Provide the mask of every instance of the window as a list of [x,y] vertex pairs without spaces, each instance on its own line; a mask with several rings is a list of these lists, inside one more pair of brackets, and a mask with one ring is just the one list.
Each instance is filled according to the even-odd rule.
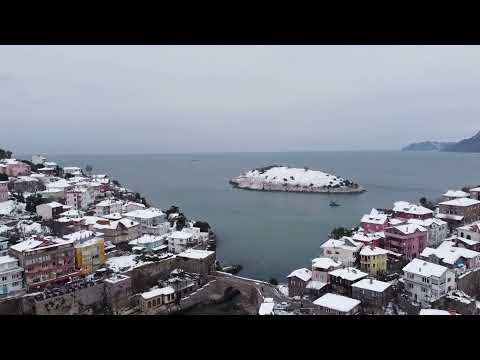
[[151,308],[152,304],[151,301],[148,301],[148,308]]

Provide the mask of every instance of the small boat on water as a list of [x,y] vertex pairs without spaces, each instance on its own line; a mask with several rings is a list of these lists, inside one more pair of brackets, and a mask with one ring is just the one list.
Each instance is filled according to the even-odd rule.
[[329,206],[334,207],[340,206],[337,202],[333,201],[330,201]]

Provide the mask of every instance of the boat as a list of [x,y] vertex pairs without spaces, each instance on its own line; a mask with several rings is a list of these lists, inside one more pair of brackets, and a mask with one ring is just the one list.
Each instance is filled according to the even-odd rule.
[[329,206],[334,207],[341,206],[339,204],[334,201],[330,201]]

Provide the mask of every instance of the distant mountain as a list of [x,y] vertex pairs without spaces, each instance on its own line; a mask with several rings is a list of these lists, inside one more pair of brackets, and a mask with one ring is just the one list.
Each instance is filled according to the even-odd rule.
[[443,151],[456,152],[480,152],[480,131],[472,137],[467,139],[462,140],[456,143],[454,143],[444,147],[445,148],[441,150]]
[[402,151],[444,151],[445,148],[453,145],[456,143],[450,142],[429,141],[425,141],[423,142],[413,143],[406,146],[406,147],[402,148]]

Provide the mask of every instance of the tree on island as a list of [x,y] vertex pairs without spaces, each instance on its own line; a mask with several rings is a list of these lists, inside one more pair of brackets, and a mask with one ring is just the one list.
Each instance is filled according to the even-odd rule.
[[29,165],[32,172],[36,172],[38,169],[37,165],[36,165],[30,161],[28,160],[18,160]]
[[435,203],[429,200],[425,197],[421,197],[419,200],[420,205],[431,210],[434,210],[435,208]]
[[115,186],[120,187],[121,187],[121,185],[118,180],[112,180],[112,182]]
[[146,200],[142,195],[141,197],[141,194],[137,192],[138,193],[135,193],[134,201],[141,203],[144,205],[146,206],[144,207],[148,207],[150,206]]
[[332,237],[337,240],[345,236],[349,237],[353,235],[353,229],[349,229],[342,227],[337,227],[333,229],[330,235]]
[[186,225],[187,219],[183,213],[180,213],[175,219],[176,225],[176,229],[177,231],[181,231]]
[[165,213],[167,216],[167,218],[170,214],[179,213],[180,210],[178,206],[172,205],[170,208],[165,211]]
[[9,180],[8,176],[4,174],[0,174],[0,181],[7,181]]

